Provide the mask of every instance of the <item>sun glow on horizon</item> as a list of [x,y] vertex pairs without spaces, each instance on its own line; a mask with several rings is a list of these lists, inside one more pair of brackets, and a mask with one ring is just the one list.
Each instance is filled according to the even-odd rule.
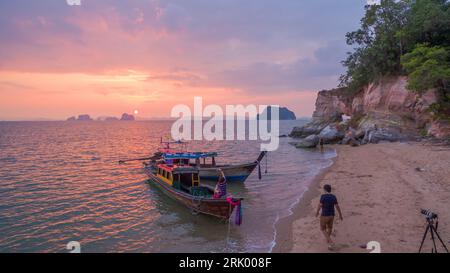
[[[286,106],[303,116],[310,112],[315,99],[315,92],[311,91],[298,92],[294,91],[277,95],[276,99],[270,94],[261,93],[257,98],[238,89],[218,88],[207,86],[193,86],[181,83],[178,79],[167,78],[147,75],[160,75],[164,73],[123,70],[123,72],[88,73],[57,73],[0,71],[0,119],[11,120],[56,119],[64,119],[81,114],[89,114],[93,117],[114,116],[123,113],[123,109],[131,109],[132,113],[144,117],[169,117],[171,109],[174,105],[190,103],[195,96],[202,96],[207,104],[264,104],[273,103]],[[6,103],[14,100],[14,104]]]

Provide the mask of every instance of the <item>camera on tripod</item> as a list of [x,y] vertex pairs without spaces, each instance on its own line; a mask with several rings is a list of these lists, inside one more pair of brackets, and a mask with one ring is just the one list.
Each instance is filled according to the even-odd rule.
[[438,226],[438,216],[437,214],[432,212],[431,210],[421,209],[420,213],[426,216],[427,226],[425,230],[425,232],[422,238],[421,244],[419,249],[419,253],[421,252],[423,245],[428,233],[430,233],[431,238],[433,245],[432,250],[431,248],[432,253],[437,253],[438,251],[437,245],[436,242],[435,237],[437,237],[443,248],[448,254],[449,252],[444,242],[441,238],[437,230]]
[[424,209],[421,209],[421,213],[427,217],[425,218],[432,220],[438,218],[438,215],[437,214],[432,212],[432,211]]

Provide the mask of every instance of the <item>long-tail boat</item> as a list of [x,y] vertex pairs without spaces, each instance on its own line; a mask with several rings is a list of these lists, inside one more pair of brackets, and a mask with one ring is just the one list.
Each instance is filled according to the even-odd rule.
[[252,162],[237,164],[216,164],[216,157],[219,155],[215,152],[186,152],[164,153],[160,156],[164,163],[165,162],[171,164],[180,164],[198,167],[200,177],[202,180],[213,181],[217,181],[219,178],[219,169],[223,171],[228,182],[244,182],[253,171],[260,163],[266,154],[266,151],[262,151],[256,160]]
[[262,160],[267,153],[267,151],[262,151],[256,160],[252,162],[237,164],[216,164],[216,158],[219,154],[215,152],[188,152],[183,149],[171,149],[170,144],[186,145],[186,142],[176,141],[163,142],[161,138],[161,144],[166,146],[161,148],[150,157],[124,160],[120,160],[119,163],[123,163],[131,161],[143,161],[146,168],[151,168],[155,169],[157,165],[162,163],[187,165],[195,167],[198,169],[200,178],[205,181],[217,181],[219,178],[219,169],[223,171],[228,182],[244,182],[258,165],[258,172],[260,180],[261,178],[261,173],[260,164]]
[[229,219],[236,206],[239,210],[236,214],[236,223],[240,225],[241,219],[241,204],[242,198],[225,197],[217,198],[214,197],[214,189],[208,186],[200,184],[200,178],[198,169],[188,165],[181,165],[159,164],[154,168],[150,166],[146,166],[145,171],[149,178],[149,182],[153,184],[168,196],[196,212],[220,218],[225,220]]

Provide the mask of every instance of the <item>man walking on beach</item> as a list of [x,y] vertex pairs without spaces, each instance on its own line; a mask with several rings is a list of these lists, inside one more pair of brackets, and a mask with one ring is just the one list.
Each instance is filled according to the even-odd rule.
[[331,186],[327,184],[323,187],[325,193],[321,195],[320,202],[317,209],[316,216],[317,218],[321,209],[320,228],[326,239],[327,245],[330,250],[333,246],[333,242],[331,239],[331,234],[332,232],[335,213],[335,206],[337,210],[341,221],[343,220],[342,214],[335,195],[331,194]]

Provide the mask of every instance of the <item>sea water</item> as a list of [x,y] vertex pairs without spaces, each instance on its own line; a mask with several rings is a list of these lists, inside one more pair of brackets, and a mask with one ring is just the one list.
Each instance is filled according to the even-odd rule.
[[[288,143],[295,140],[281,137],[279,149],[269,153],[267,159],[262,161],[262,180],[258,179],[257,169],[244,184],[229,184],[228,191],[235,196],[243,197],[243,224],[237,227],[232,220],[228,224],[214,218],[193,213],[148,183],[140,162],[135,162],[119,165],[117,160],[149,156],[158,149],[161,136],[168,138],[172,121],[148,121],[118,122],[0,122],[0,252],[68,252],[66,246],[70,241],[80,242],[81,252],[270,252],[274,246],[276,234],[275,225],[278,220],[289,215],[319,171],[329,165],[335,154],[333,150],[326,151],[297,149]],[[188,144],[188,150],[216,151],[221,155],[216,160],[218,164],[252,162],[258,157],[260,145],[258,141],[193,141]],[[303,121],[281,121],[279,134],[288,134],[292,127],[302,125]]]

